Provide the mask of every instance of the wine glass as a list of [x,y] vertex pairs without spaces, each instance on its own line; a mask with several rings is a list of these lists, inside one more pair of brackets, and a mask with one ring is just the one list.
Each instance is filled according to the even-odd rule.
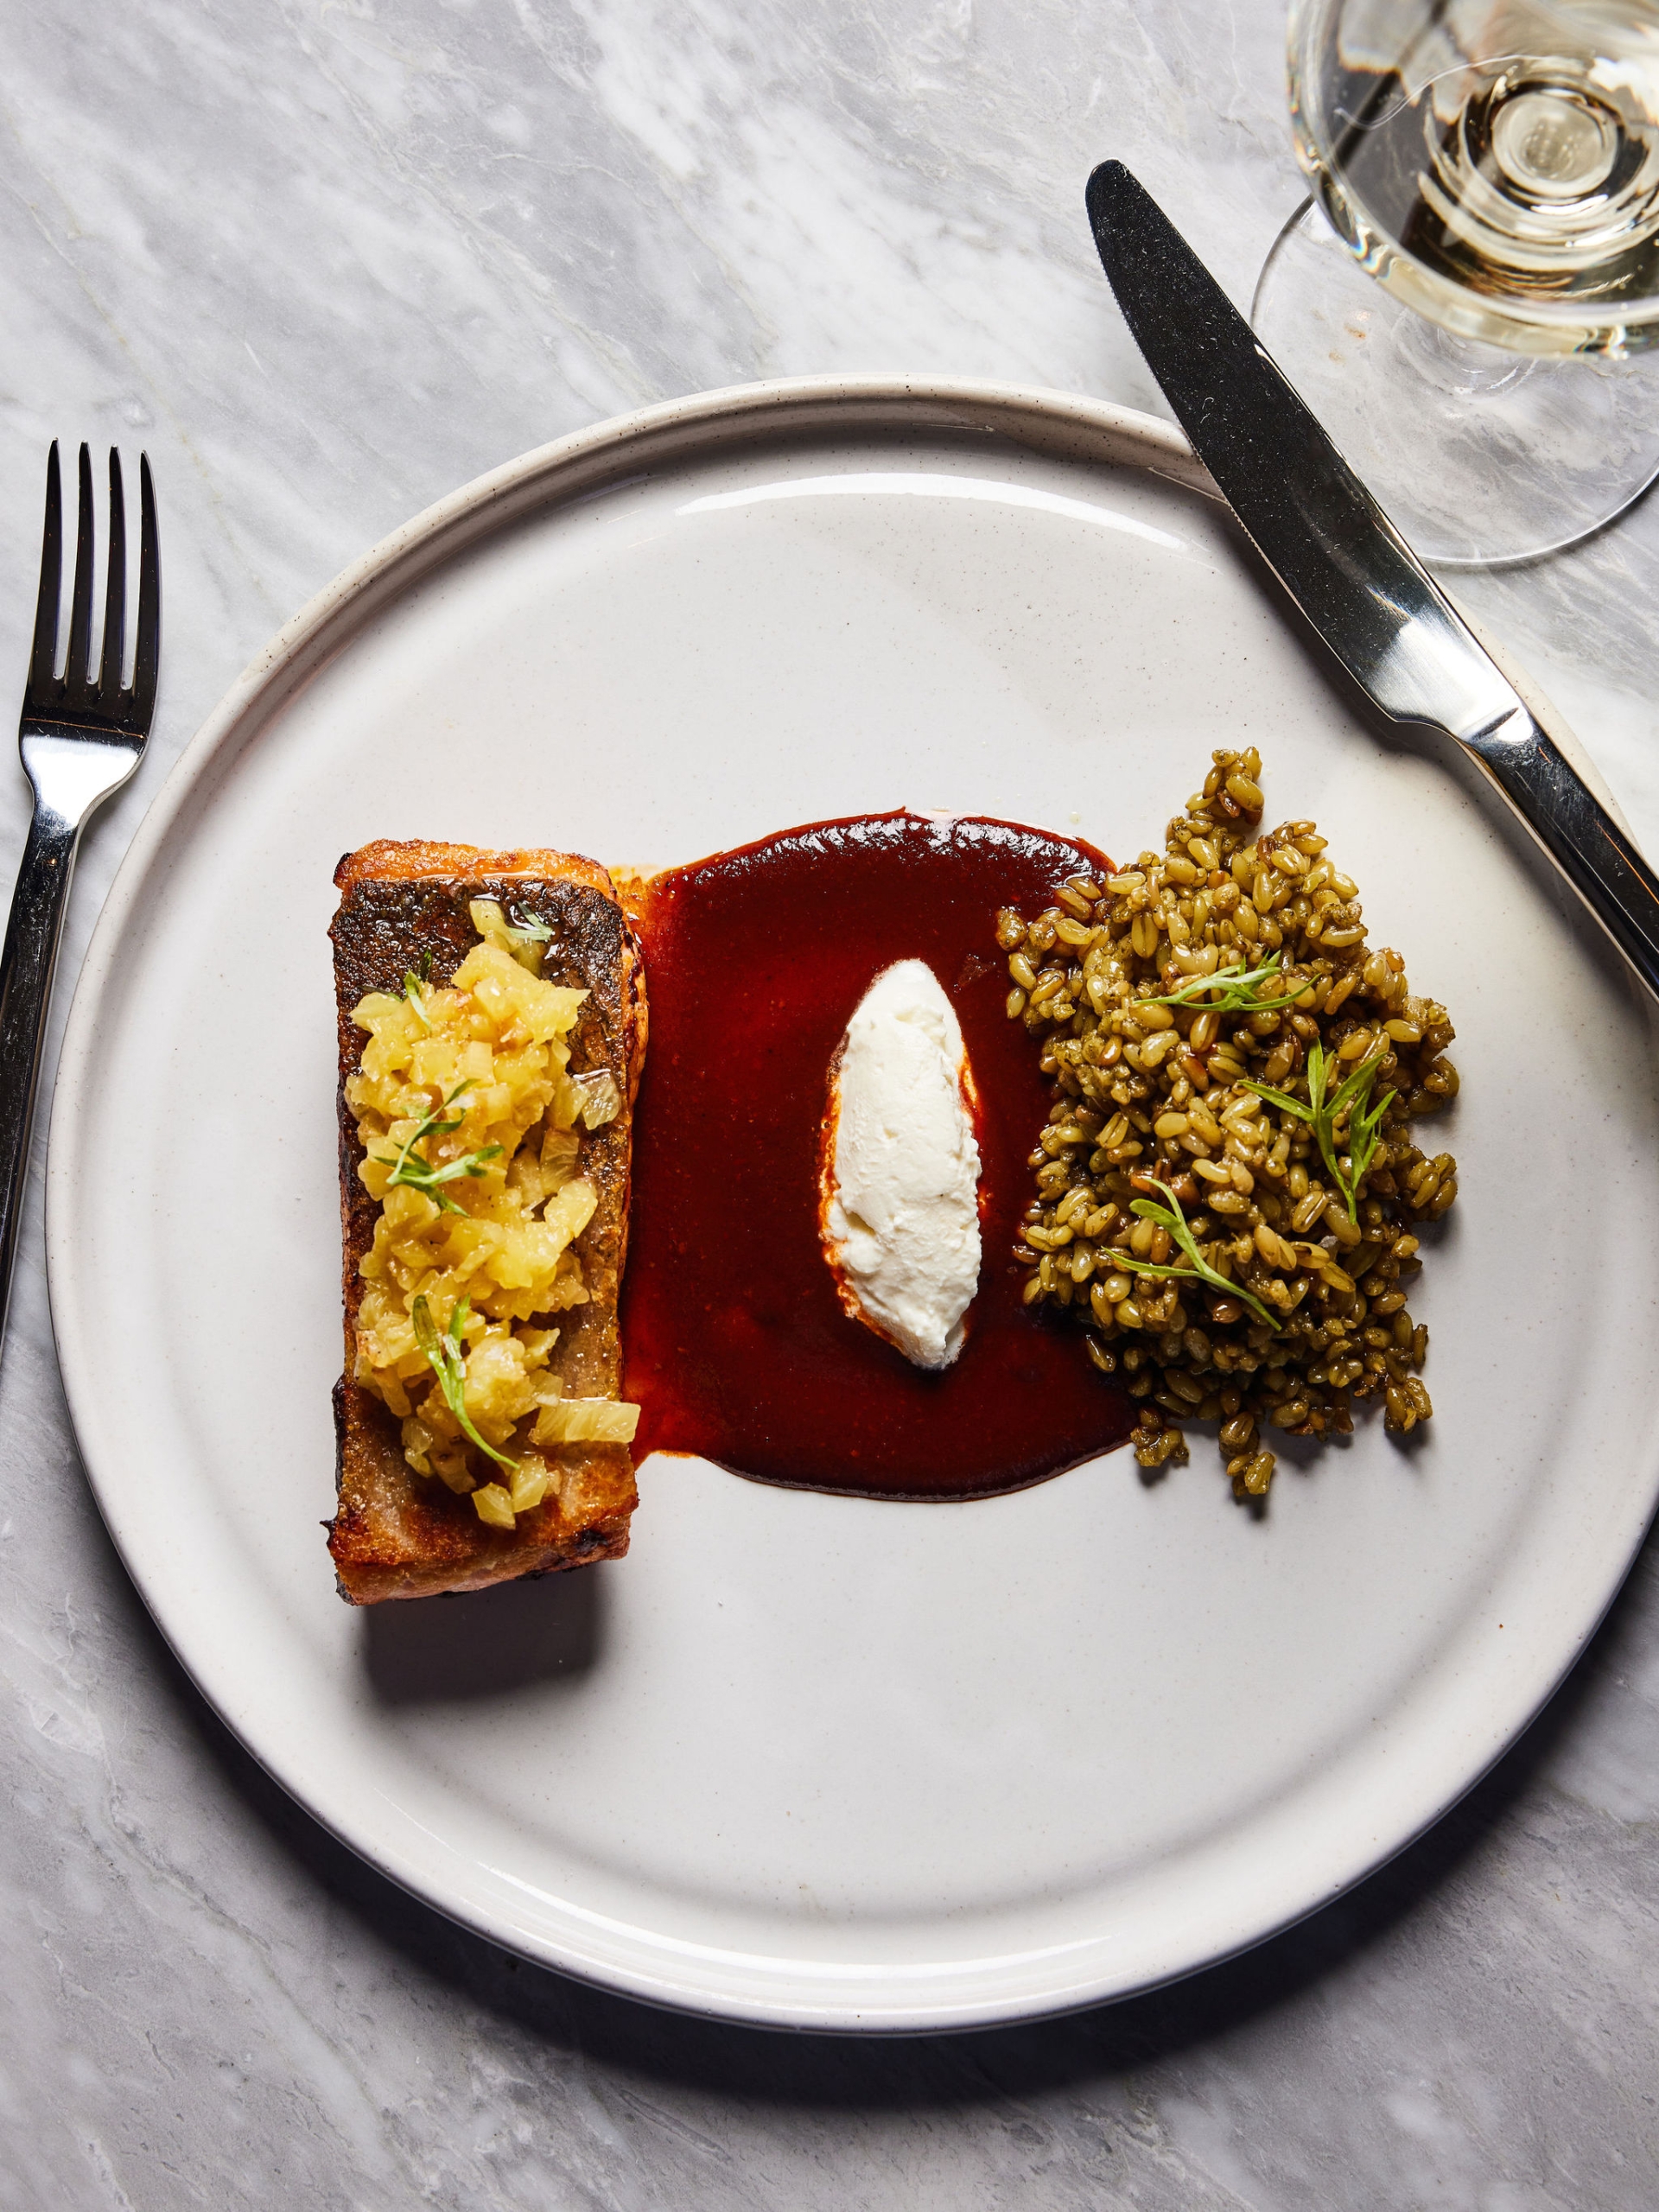
[[1290,99],[1297,153],[1314,194],[1281,232],[1262,270],[1251,314],[1257,333],[1420,553],[1445,568],[1506,565],[1561,550],[1605,525],[1659,476],[1659,0],[1292,0],[1289,20]]

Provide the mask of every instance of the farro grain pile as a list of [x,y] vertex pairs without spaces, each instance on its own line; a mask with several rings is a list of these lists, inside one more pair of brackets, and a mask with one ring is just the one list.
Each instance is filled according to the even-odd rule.
[[1217,1420],[1225,1468],[1241,1497],[1266,1492],[1276,1463],[1262,1430],[1315,1436],[1351,1431],[1352,1402],[1382,1397],[1387,1427],[1403,1433],[1433,1413],[1421,1378],[1428,1335],[1407,1310],[1408,1285],[1421,1269],[1419,1231],[1446,1213],[1457,1194],[1455,1161],[1415,1145],[1411,1125],[1457,1095],[1457,1071],[1442,1056],[1454,1033],[1443,1006],[1411,994],[1400,955],[1368,947],[1355,883],[1333,866],[1313,821],[1294,820],[1262,835],[1261,763],[1256,750],[1222,752],[1157,853],[1101,884],[1077,878],[1032,921],[1004,909],[996,925],[1013,980],[1007,1008],[1038,1039],[1056,1101],[1031,1160],[1037,1187],[1015,1254],[1030,1269],[1026,1300],[1069,1306],[1085,1324],[1086,1352],[1104,1372],[1121,1371],[1141,1410],[1133,1441],[1143,1468],[1187,1457],[1181,1421]]

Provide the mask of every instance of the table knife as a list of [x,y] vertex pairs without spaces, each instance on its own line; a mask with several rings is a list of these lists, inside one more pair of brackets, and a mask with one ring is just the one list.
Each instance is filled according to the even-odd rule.
[[1459,747],[1508,803],[1655,995],[1659,997],[1659,880],[1554,744],[1352,470],[1217,283],[1152,198],[1122,163],[1106,162],[1090,176],[1085,200],[1102,264],[1131,331],[1191,442],[1265,561],[1338,660],[1388,719],[1427,726]]

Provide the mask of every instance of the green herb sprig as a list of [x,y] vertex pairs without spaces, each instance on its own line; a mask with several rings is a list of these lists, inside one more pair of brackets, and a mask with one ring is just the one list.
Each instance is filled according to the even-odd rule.
[[433,955],[429,947],[423,953],[418,975],[410,970],[405,970],[403,996],[424,1027],[430,1033],[432,1024],[424,1002],[423,989],[429,981]]
[[426,1297],[418,1294],[412,1303],[411,1318],[417,1344],[435,1372],[446,1404],[468,1439],[482,1452],[505,1469],[517,1471],[519,1463],[491,1446],[478,1431],[465,1408],[465,1349],[462,1333],[470,1308],[470,1297],[462,1297],[453,1306],[448,1330],[441,1333],[436,1328]]
[[1287,996],[1263,999],[1255,987],[1268,979],[1282,980],[1278,975],[1283,955],[1275,951],[1259,967],[1247,970],[1242,960],[1220,968],[1207,976],[1195,976],[1173,994],[1131,1001],[1126,1010],[1132,1015],[1136,1004],[1184,1006],[1193,1004],[1208,991],[1221,990],[1222,997],[1207,1001],[1201,1010],[1206,1013],[1242,1013],[1249,1014],[1274,1011],[1296,1003],[1310,987],[1303,983]]
[[429,1136],[446,1135],[462,1126],[464,1116],[447,1120],[439,1118],[463,1092],[474,1086],[472,1079],[463,1080],[447,1095],[438,1110],[423,1117],[395,1158],[373,1154],[378,1162],[391,1167],[387,1187],[399,1185],[417,1189],[438,1204],[440,1210],[462,1215],[464,1211],[441,1186],[461,1175],[477,1179],[486,1174],[487,1163],[503,1152],[500,1145],[488,1145],[461,1155],[454,1160],[435,1166],[415,1148]]
[[[1165,1229],[1188,1259],[1191,1272],[1213,1288],[1247,1305],[1273,1330],[1281,1331],[1283,1324],[1247,1288],[1219,1273],[1205,1260],[1173,1190],[1164,1185],[1167,1206],[1147,1197],[1133,1201],[1129,1209],[1135,1215]],[[1140,1274],[1160,1278],[1186,1277],[1190,1269],[1144,1261],[1116,1248],[1110,1248],[1110,1262]]]
[[554,931],[544,922],[531,915],[522,906],[512,908],[510,917],[510,933],[524,938],[532,942],[543,944],[551,941]]
[[[1376,1052],[1364,1059],[1329,1097],[1325,1095],[1335,1058],[1317,1043],[1310,1047],[1307,1060],[1308,1101],[1303,1102],[1280,1090],[1247,1079],[1242,1086],[1311,1126],[1323,1159],[1344,1201],[1351,1222],[1357,1224],[1357,1190],[1375,1155],[1382,1119],[1397,1093],[1389,1090],[1373,1105],[1369,1096],[1384,1052]],[[1336,1145],[1336,1123],[1345,1108],[1349,1115],[1348,1146],[1351,1173],[1344,1177],[1338,1164]]]

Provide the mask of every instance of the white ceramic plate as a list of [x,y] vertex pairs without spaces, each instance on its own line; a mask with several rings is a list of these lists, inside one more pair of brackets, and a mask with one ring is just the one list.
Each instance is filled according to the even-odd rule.
[[[1395,1850],[1466,1788],[1533,1713],[1584,1643],[1624,1573],[1656,1498],[1656,1090],[1648,1033],[1621,982],[1440,771],[1362,727],[1305,652],[1173,431],[1122,410],[999,388],[812,382],[678,403],[564,442],[462,492],[377,550],[283,632],[196,740],[149,814],[111,896],[73,1004],[52,1129],[48,1236],[54,1310],[68,1396],[100,1504],[136,1580],[194,1679],[263,1763],[336,1834],[442,1910],[533,1957],[652,2000],[764,2023],[901,2030],[1009,2019],[1140,1989],[1236,1950],[1320,1904]],[[618,861],[668,863],[806,820],[907,804],[1075,827],[1122,855],[1155,840],[1218,741],[1262,745],[1274,810],[1316,816],[1368,896],[1371,926],[1454,1011],[1465,1090],[1450,1129],[1465,1194],[1421,1293],[1437,1417],[1416,1449],[1396,1449],[1373,1419],[1351,1445],[1284,1465],[1262,1519],[1235,1506],[1210,1444],[1154,1487],[1122,1452],[1020,1495],[963,1505],[880,1503],[769,1490],[686,1459],[648,1461],[626,1562],[462,1600],[351,1612],[337,1599],[318,1524],[332,1509],[330,1389],[340,1362],[329,877],[339,853],[378,834],[563,845]]]

